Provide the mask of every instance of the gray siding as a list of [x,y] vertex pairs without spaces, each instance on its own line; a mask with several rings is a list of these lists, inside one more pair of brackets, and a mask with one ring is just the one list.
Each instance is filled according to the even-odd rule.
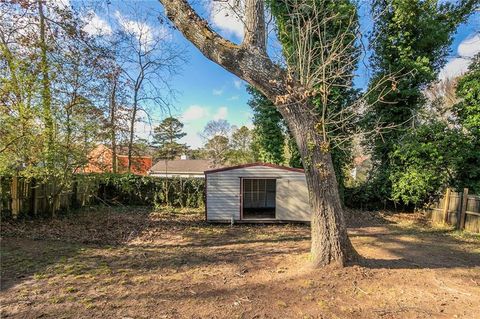
[[[236,221],[240,219],[240,178],[276,178],[291,181],[291,185],[295,185],[295,192],[287,191],[288,196],[298,196],[298,192],[302,192],[301,201],[308,197],[304,173],[263,166],[248,167],[210,173],[207,176],[207,220],[229,220],[233,217]],[[305,206],[301,206],[301,211],[293,212],[290,216],[288,211],[283,210],[280,218],[277,213],[277,219],[294,220],[310,220],[309,215],[305,218]],[[284,190],[282,196],[286,195]],[[298,203],[298,200],[294,202]]]

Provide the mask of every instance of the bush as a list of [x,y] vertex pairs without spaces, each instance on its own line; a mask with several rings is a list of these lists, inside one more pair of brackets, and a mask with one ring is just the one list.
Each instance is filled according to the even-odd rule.
[[458,177],[465,167],[465,155],[470,152],[471,146],[468,139],[459,128],[449,128],[445,123],[433,122],[422,125],[408,133],[403,140],[398,143],[390,157],[392,170],[390,177],[392,184],[392,199],[397,202],[418,205],[437,197],[446,187],[462,182]]

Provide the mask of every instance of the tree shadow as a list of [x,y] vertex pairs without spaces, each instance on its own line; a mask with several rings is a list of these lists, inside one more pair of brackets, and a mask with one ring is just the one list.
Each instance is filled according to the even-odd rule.
[[32,277],[41,278],[44,271],[52,265],[77,255],[80,250],[86,247],[85,245],[52,240],[36,240],[21,238],[2,238],[0,242],[0,254],[1,266],[0,291],[7,290],[13,286]]
[[474,245],[451,237],[443,229],[437,232],[433,230],[424,232],[407,229],[394,225],[384,225],[373,233],[369,231],[362,232],[362,229],[355,229],[350,236],[354,244],[360,251],[364,250],[363,256],[358,264],[363,267],[375,269],[427,269],[450,268],[471,268],[480,266],[480,253],[475,252]]
[[[96,212],[55,221],[36,221],[11,230],[8,237],[1,240],[2,266],[1,290],[5,290],[33,276],[40,277],[52,267],[69,263],[80,264],[74,273],[79,275],[97,272],[97,267],[105,267],[113,273],[124,270],[138,271],[156,269],[160,271],[174,271],[179,269],[221,264],[237,265],[246,261],[254,263],[270,260],[277,256],[309,253],[310,227],[300,224],[288,225],[221,225],[205,223],[200,215],[153,214],[149,211],[137,212],[130,208],[120,213],[113,212],[103,215]],[[480,255],[472,249],[467,249],[463,242],[441,232],[418,231],[401,227],[385,220],[375,219],[370,225],[366,222],[348,230],[354,245],[363,257],[356,265],[373,269],[468,268],[480,266]],[[88,254],[79,253],[88,249]]]

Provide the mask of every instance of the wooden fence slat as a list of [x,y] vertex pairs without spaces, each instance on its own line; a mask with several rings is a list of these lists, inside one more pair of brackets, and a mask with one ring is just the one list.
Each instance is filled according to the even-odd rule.
[[18,178],[17,176],[13,176],[12,179],[11,189],[12,207],[12,216],[17,216],[19,212],[19,207],[18,188]]
[[466,212],[468,197],[468,188],[464,188],[463,192],[462,203],[461,202],[460,220],[459,229],[461,230],[465,228],[465,224]]
[[444,201],[444,223],[447,223],[448,221],[448,214],[449,210],[450,198],[451,189],[449,188],[447,188]]
[[464,212],[467,214],[465,215],[471,215],[480,216],[480,213],[476,212],[468,211]]

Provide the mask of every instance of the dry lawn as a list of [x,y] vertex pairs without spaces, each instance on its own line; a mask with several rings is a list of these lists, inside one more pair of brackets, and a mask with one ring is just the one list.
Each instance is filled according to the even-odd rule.
[[153,211],[143,208],[94,208],[57,221],[2,222],[1,257],[1,288],[0,297],[2,318],[303,318],[480,318],[480,238],[457,233],[444,229],[432,229],[420,221],[417,215],[354,212],[349,231],[354,245],[364,259],[357,264],[341,269],[330,268],[314,270],[307,267],[309,255],[309,227],[305,225],[211,225],[202,221],[203,215],[198,211]]

